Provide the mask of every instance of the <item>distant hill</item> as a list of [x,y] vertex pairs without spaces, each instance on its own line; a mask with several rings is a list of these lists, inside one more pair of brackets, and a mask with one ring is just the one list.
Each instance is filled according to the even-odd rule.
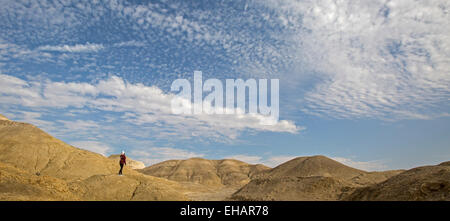
[[[127,163],[126,165],[130,167],[132,169],[141,169],[145,168],[145,164],[143,162],[134,160],[130,158],[129,159],[128,155],[126,159]],[[114,160],[118,163],[120,159],[120,155],[118,154],[114,155],[111,155],[107,158]]]
[[399,173],[402,171],[374,172],[370,173],[347,166],[324,156],[313,156],[309,157],[302,157],[296,158],[264,172],[256,178],[251,180],[248,184],[233,194],[232,199],[239,200],[338,200],[358,187],[383,181],[389,177]]
[[241,186],[247,184],[252,177],[263,171],[270,169],[270,168],[260,164],[253,165],[240,161],[231,159],[217,160],[210,160],[199,158],[193,158],[185,160],[171,160],[162,162],[145,168],[139,171],[145,174],[165,178],[176,181],[183,182],[190,182],[214,186]]
[[350,195],[344,198],[344,200],[378,200],[382,201],[401,200],[409,201],[414,200],[434,200],[432,201],[443,200],[450,201],[450,161],[434,166],[424,166],[411,169],[392,177],[383,182],[358,189]]
[[[125,175],[121,177],[117,175],[119,167],[116,161],[107,158],[99,154],[71,146],[53,137],[36,127],[30,124],[1,119],[0,124],[0,162],[2,166],[0,170],[1,181],[0,185],[5,188],[0,188],[0,199],[16,199],[10,196],[18,196],[18,199],[34,196],[32,199],[39,199],[39,192],[43,200],[60,199],[119,200],[182,200],[186,199],[182,191],[183,187],[174,182],[159,178],[147,176],[137,172],[127,167],[123,168]],[[65,195],[50,188],[43,187],[29,180],[38,180],[35,182],[44,182],[51,180],[69,192]],[[7,174],[8,179],[4,178]]]

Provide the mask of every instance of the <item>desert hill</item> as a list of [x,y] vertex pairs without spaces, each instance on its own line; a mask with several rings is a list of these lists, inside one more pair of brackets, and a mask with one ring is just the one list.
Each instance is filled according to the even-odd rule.
[[[124,169],[125,176],[120,177],[116,175],[119,169],[117,162],[98,154],[71,146],[53,137],[31,124],[16,122],[8,120],[0,120],[0,156],[2,183],[4,187],[1,193],[6,200],[15,195],[27,197],[28,190],[38,197],[38,193],[42,193],[42,199],[99,200],[183,200],[187,199],[183,193],[183,189],[181,185],[169,180],[147,176],[126,167]],[[59,193],[53,193],[51,188],[45,188],[39,185],[35,185],[35,181],[29,181],[30,179],[44,182],[51,179],[63,186],[68,187],[70,191],[64,197]],[[8,182],[2,176],[8,176]],[[14,184],[19,187],[24,188],[14,188]]]
[[291,160],[280,165],[265,173],[265,175],[273,177],[286,177],[288,176],[305,177],[321,176],[326,177],[337,177],[347,179],[349,179],[365,173],[365,171],[360,170],[347,166],[336,161],[330,159],[324,156],[320,156],[303,157],[299,157]]
[[261,164],[253,165],[240,161],[231,159],[217,160],[210,160],[199,158],[192,158],[185,160],[171,160],[162,162],[145,168],[139,171],[145,174],[165,178],[172,180],[182,182],[189,182],[213,186],[242,186],[249,182],[252,177],[269,168]]
[[312,156],[310,157],[301,157],[291,160],[263,173],[257,177],[253,179],[245,186],[232,195],[232,199],[239,200],[338,200],[358,187],[372,184],[383,181],[389,177],[399,173],[402,171],[372,172],[368,172],[349,167],[324,156]]
[[450,200],[450,161],[434,166],[424,166],[411,169],[392,177],[383,182],[366,187],[360,188],[355,191],[350,195],[344,198],[346,200],[380,200],[384,201],[395,200],[404,200],[408,201],[415,200]]
[[[127,156],[126,162],[127,160],[127,166],[128,166],[132,169],[141,169],[145,168],[145,166],[143,162],[134,160],[130,158]],[[114,154],[116,155],[111,155],[107,158],[117,161],[115,162],[119,162],[120,156],[119,154]]]

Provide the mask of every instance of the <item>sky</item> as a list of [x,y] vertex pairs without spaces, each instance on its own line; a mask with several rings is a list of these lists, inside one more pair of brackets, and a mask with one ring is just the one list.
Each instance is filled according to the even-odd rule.
[[[130,158],[142,161],[148,166],[165,160],[198,157],[213,159],[233,158],[250,163],[262,163],[273,167],[298,156],[324,155],[350,166],[370,171],[394,169],[406,169],[450,160],[450,7],[448,0],[350,0],[346,1],[332,0],[186,1],[73,1],[67,0],[43,1],[0,0],[0,113],[13,120],[31,123],[69,144],[108,156],[124,150]],[[279,79],[279,122],[270,126],[260,124],[255,115],[173,115],[170,100],[176,95],[170,88],[173,81],[180,78],[192,81],[194,71],[201,71],[204,79]]]

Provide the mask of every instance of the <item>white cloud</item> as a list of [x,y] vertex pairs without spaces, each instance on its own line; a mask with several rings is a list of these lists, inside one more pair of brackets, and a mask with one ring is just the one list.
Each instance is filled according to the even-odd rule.
[[181,149],[168,147],[152,147],[145,149],[135,149],[131,151],[129,155],[138,160],[143,162],[147,166],[168,160],[185,159],[196,157],[202,157],[205,155]]
[[[282,120],[273,125],[264,125],[260,123],[262,115],[256,114],[207,115],[209,114],[177,115],[172,114],[171,100],[175,95],[165,93],[156,86],[146,86],[140,83],[132,84],[125,81],[121,78],[114,76],[106,80],[102,80],[95,84],[70,82],[53,82],[48,80],[44,82],[32,81],[28,82],[15,77],[0,74],[0,78],[5,80],[0,83],[4,87],[0,87],[0,103],[15,104],[31,107],[64,108],[88,108],[96,110],[129,113],[122,116],[121,120],[137,125],[154,124],[153,130],[161,132],[154,136],[166,135],[171,136],[178,134],[177,138],[204,137],[218,139],[236,139],[243,130],[297,133],[301,128],[290,121]],[[83,129],[88,127],[68,125],[73,129]],[[70,122],[73,124],[78,122]]]
[[[142,29],[157,28],[161,29],[167,32],[172,36],[181,36],[186,40],[191,42],[196,41],[200,41],[213,42],[221,38],[215,33],[212,33],[212,29],[208,26],[188,18],[184,17],[181,15],[168,15],[167,10],[162,8],[165,6],[155,3],[132,5],[124,5],[120,2],[116,2],[115,4],[110,4],[110,9],[116,12],[119,16],[133,19]],[[177,10],[182,10],[176,6],[175,6]],[[199,15],[195,17],[201,17]]]
[[54,128],[54,122],[49,121],[41,119],[41,116],[46,113],[30,111],[14,111],[15,113],[10,115],[14,116],[13,117],[12,120],[17,120],[35,125],[37,125],[41,128],[47,130]]
[[234,159],[242,161],[251,164],[262,164],[273,168],[279,165],[297,157],[299,156],[274,155],[276,156],[263,157],[254,155],[233,155],[231,156],[227,156],[223,158],[228,159]]
[[55,45],[57,46],[47,45],[38,47],[38,50],[43,51],[47,51],[66,52],[72,52],[76,53],[85,52],[96,52],[104,48],[105,47],[101,44],[94,44],[88,43],[86,44],[66,45]]
[[94,152],[107,156],[112,149],[112,148],[107,145],[97,141],[76,141],[70,143],[71,145],[76,147]]
[[[229,159],[234,159],[242,161],[247,163],[254,164],[262,164],[273,168],[289,161],[300,156],[276,155],[264,157],[253,155],[233,155],[229,156],[223,157]],[[386,170],[387,168],[383,161],[379,160],[367,161],[356,161],[349,158],[339,157],[329,157],[332,159],[348,166],[359,169],[367,171],[379,171]]]
[[115,45],[113,46],[120,47],[141,47],[145,46],[145,43],[144,42],[140,42],[135,40],[131,40],[129,41],[121,42],[113,44]]
[[[201,153],[197,153],[189,151],[182,149],[167,147],[153,147],[153,148],[133,150],[129,153],[129,155],[145,163],[146,167],[147,166],[168,160],[173,160],[186,159],[196,157],[204,157],[205,155]],[[220,159],[233,159],[245,162],[251,164],[262,164],[273,168],[279,165],[299,156],[287,156],[283,155],[277,156],[271,156],[267,158],[255,155],[236,154],[236,155],[225,156]]]
[[[313,0],[296,1],[292,0],[267,0],[263,1],[252,1],[247,7],[245,16],[229,16],[228,11],[222,9],[194,10],[181,3],[160,4],[156,3],[134,4],[112,1],[107,4],[76,3],[74,7],[66,7],[65,3],[46,2],[28,3],[13,1],[5,3],[1,10],[5,14],[17,13],[17,20],[30,21],[38,28],[35,39],[46,39],[48,31],[45,27],[55,29],[55,37],[64,34],[67,39],[73,34],[73,29],[82,26],[85,22],[94,23],[108,11],[126,21],[139,33],[139,39],[152,39],[150,29],[158,28],[170,34],[163,36],[169,40],[184,40],[199,47],[212,46],[214,50],[226,51],[225,56],[215,53],[232,71],[255,76],[282,75],[282,67],[291,63],[309,66],[320,80],[295,106],[307,114],[340,118],[370,117],[391,120],[407,118],[424,119],[448,115],[444,108],[435,107],[448,104],[450,63],[449,22],[449,1],[443,0],[418,1],[380,0],[347,1]],[[0,40],[0,59],[7,55],[13,58],[33,58],[45,61],[52,53],[29,49]],[[100,50],[104,45],[87,44],[83,45],[41,45],[41,49],[72,52],[80,51]],[[149,64],[178,74],[182,68],[172,64]],[[135,46],[143,44],[134,40],[126,42],[118,42],[115,46]],[[264,34],[245,28],[237,28],[233,25],[241,23],[253,27],[258,31],[264,30]],[[295,77],[305,73],[296,73],[286,77],[286,84],[297,82]],[[188,56],[183,56],[182,60],[175,63],[190,63]],[[177,13],[168,13],[176,7]],[[15,37],[5,34],[4,39]],[[195,16],[184,16],[194,12]]]
[[86,130],[90,131],[97,128],[100,128],[100,125],[94,121],[87,120],[89,121],[84,120],[68,121],[61,120],[57,122],[59,122],[63,123],[65,127],[68,131],[79,131]]
[[233,159],[245,162],[251,164],[261,164],[262,157],[258,156],[240,155],[233,155],[231,156],[227,156],[223,158],[226,159]]
[[351,159],[347,158],[339,157],[331,157],[331,159],[335,160],[341,163],[351,167],[367,171],[379,171],[386,170],[387,168],[387,166],[383,162],[379,160],[369,161],[355,161]]
[[282,35],[298,51],[292,56],[304,61],[318,73],[321,80],[301,101],[303,111],[310,114],[340,118],[348,118],[369,117],[387,119],[424,119],[447,114],[435,107],[447,103],[450,90],[450,34],[450,13],[448,13],[450,2],[445,0],[421,1],[369,1],[333,1],[329,0],[279,1],[265,1],[265,5],[278,12],[279,23],[295,34]]
[[[12,76],[1,74],[0,75],[0,86],[2,94],[3,95],[8,95],[13,96],[16,98],[21,97],[25,97],[29,99],[33,99],[38,98],[40,97],[39,93],[40,92],[36,90],[36,87],[33,87],[23,80]],[[16,100],[13,98],[9,98],[5,96],[1,96],[0,99],[4,101],[7,100]]]
[[271,157],[270,157],[264,161],[264,164],[269,166],[271,167],[275,167],[279,165],[295,158],[299,156],[273,156]]

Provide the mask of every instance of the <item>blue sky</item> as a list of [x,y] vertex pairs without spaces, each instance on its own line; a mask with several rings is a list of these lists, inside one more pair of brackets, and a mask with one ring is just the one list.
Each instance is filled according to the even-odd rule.
[[[128,155],[149,165],[163,160],[201,157],[214,159],[231,158],[273,166],[297,156],[323,154],[354,167],[369,170],[408,168],[450,160],[450,28],[450,3],[445,0],[419,1],[326,1],[261,0],[256,1],[15,1],[1,0],[0,12],[0,112],[10,119],[32,123],[72,145],[107,155],[125,150]],[[280,79],[280,121],[276,125],[262,126],[249,117],[241,120],[231,116],[193,116],[173,115],[168,111],[171,97],[170,85],[177,78],[192,79],[195,70],[202,71],[204,78]]]

